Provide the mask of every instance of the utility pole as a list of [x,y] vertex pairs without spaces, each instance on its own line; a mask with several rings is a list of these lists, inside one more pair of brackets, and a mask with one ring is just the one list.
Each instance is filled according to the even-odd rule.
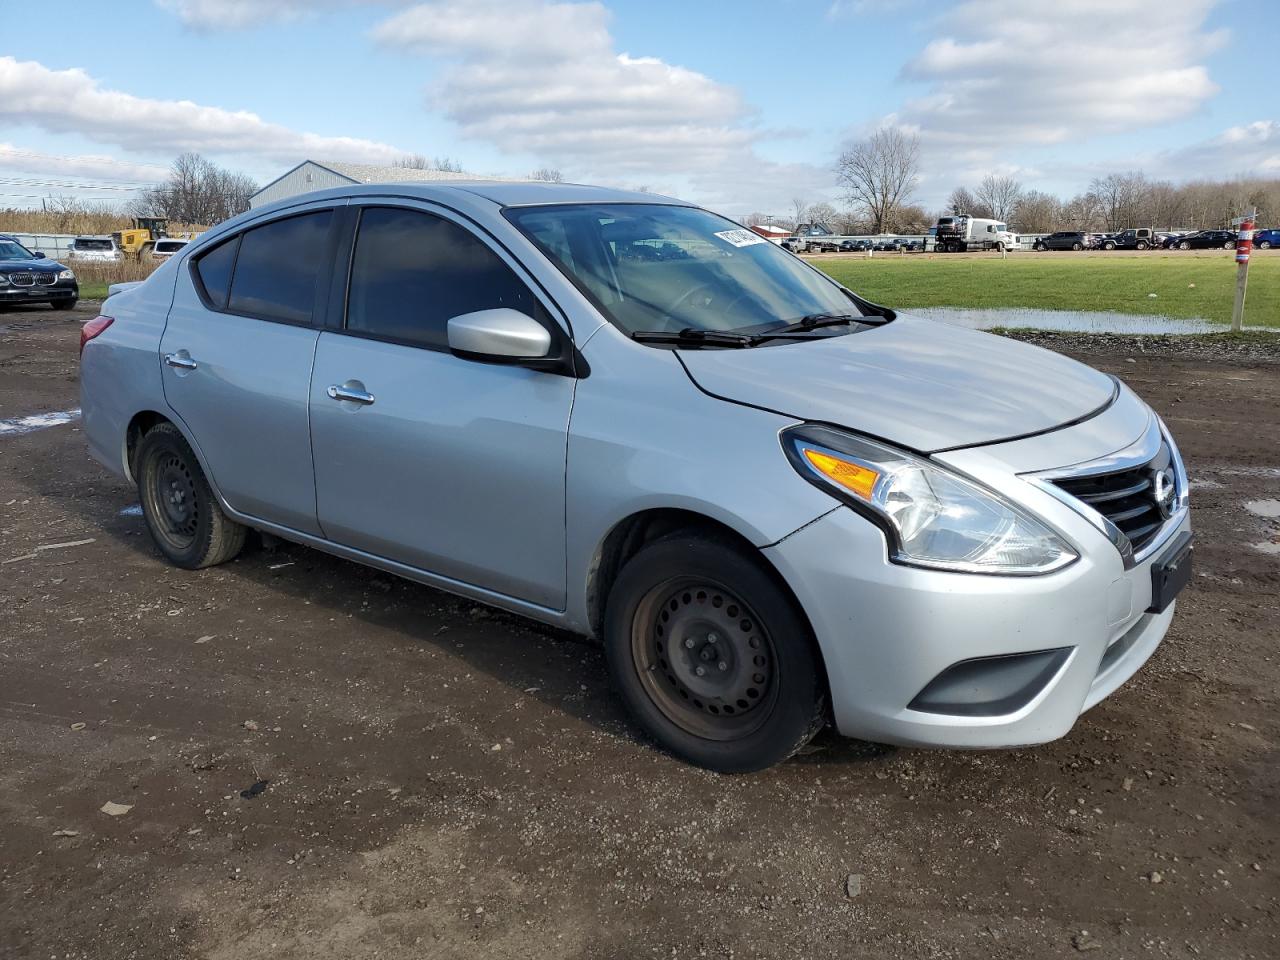
[[1231,328],[1234,333],[1242,330],[1244,308],[1246,295],[1248,270],[1252,245],[1252,238],[1256,215],[1256,207],[1242,218],[1232,221],[1233,226],[1239,224],[1239,232],[1236,246],[1237,278]]

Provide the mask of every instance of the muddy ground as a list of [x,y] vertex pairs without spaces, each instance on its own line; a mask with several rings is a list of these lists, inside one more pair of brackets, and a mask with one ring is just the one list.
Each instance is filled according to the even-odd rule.
[[[891,749],[822,735],[807,754],[759,776],[718,777],[665,757],[637,736],[609,690],[600,651],[573,638],[301,547],[259,548],[229,565],[192,574],[164,566],[134,513],[135,493],[89,459],[76,423],[0,435],[0,850],[0,956],[52,958],[686,958],[1035,958],[1060,956],[1258,958],[1280,957],[1280,774],[1276,704],[1280,667],[1280,555],[1252,546],[1280,540],[1280,522],[1247,511],[1245,503],[1280,499],[1280,350],[1180,349],[1058,337],[1053,346],[1125,377],[1171,422],[1193,474],[1199,569],[1167,640],[1144,671],[1054,744],[1027,750],[970,753]],[[0,420],[77,407],[76,343],[90,304],[73,316],[43,311],[0,315]],[[107,801],[131,807],[120,817],[100,812]]]

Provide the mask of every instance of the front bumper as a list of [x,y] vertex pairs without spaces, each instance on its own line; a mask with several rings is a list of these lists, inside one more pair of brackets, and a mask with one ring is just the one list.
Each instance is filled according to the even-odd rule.
[[[763,551],[791,587],[808,616],[825,660],[836,727],[846,736],[907,745],[989,748],[1040,743],[1063,736],[1080,716],[1130,678],[1152,654],[1169,628],[1175,605],[1152,614],[1152,569],[1191,527],[1185,500],[1148,548],[1135,557],[1091,511],[1043,480],[1067,465],[1068,474],[1131,455],[1143,460],[1164,434],[1155,414],[1123,385],[1113,405],[1085,423],[1033,437],[936,455],[938,459],[1022,505],[1058,531],[1077,551],[1080,559],[1053,574],[1025,577],[963,574],[890,563],[882,531],[847,507],[836,509]],[[1180,494],[1187,482],[1178,460]]]
[[[1146,662],[1167,632],[1176,604],[1159,614],[1145,613],[1151,599],[1151,559],[1127,570],[1111,542],[1086,524],[1073,539],[1088,545],[1078,561],[1051,576],[999,577],[933,571],[889,563],[881,531],[843,506],[764,551],[792,588],[811,621],[825,661],[836,727],[844,735],[885,743],[938,747],[997,748],[1046,742],[1065,735],[1080,715],[1116,689]],[[1066,649],[1066,658],[1030,700],[1013,712],[991,716],[955,715],[912,709],[909,705],[935,678],[960,661]],[[1190,528],[1185,516],[1178,530]]]
[[51,285],[38,284],[20,287],[12,285],[0,287],[0,304],[45,303],[77,299],[79,294],[77,281],[60,281]]

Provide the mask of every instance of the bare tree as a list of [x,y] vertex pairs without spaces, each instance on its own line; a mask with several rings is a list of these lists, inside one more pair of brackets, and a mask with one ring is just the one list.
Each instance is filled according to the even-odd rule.
[[978,205],[972,193],[964,186],[954,189],[947,202],[948,212],[954,215],[963,215],[968,214],[973,215]]
[[167,182],[143,192],[129,207],[133,216],[157,216],[183,223],[212,225],[249,210],[249,199],[257,190],[257,184],[248,176],[221,168],[197,153],[185,153],[174,159]]
[[896,127],[881,127],[865,140],[850,145],[841,154],[837,162],[838,179],[845,190],[848,201],[857,208],[865,211],[875,231],[882,232],[897,208],[909,203],[918,181],[920,148],[918,137],[905,134]]
[[393,162],[394,167],[409,169],[426,170],[435,170],[446,172],[460,173],[464,172],[461,164],[448,157],[441,157],[429,158],[424,155],[415,153],[407,155]]
[[560,170],[548,167],[540,167],[529,174],[528,179],[535,181],[542,181],[547,182],[560,183],[564,181],[564,177]]
[[1020,196],[1015,207],[1012,217],[1020,231],[1031,233],[1048,233],[1056,230],[1062,218],[1062,204],[1057,197],[1047,193],[1038,191],[1027,191]]
[[801,197],[793,197],[792,202],[792,229],[797,228],[807,220],[808,203]]
[[989,174],[983,178],[974,194],[979,204],[990,211],[990,217],[1007,223],[1011,219],[1022,190],[1021,184],[1013,177],[993,174]]
[[1144,174],[1138,171],[1131,171],[1126,173],[1113,173],[1101,178],[1094,178],[1090,186],[1090,191],[1097,199],[1109,230],[1116,230],[1141,224],[1137,223],[1149,189],[1149,184]]
[[837,210],[829,203],[820,202],[809,206],[805,214],[807,220],[811,223],[821,225],[831,229],[838,216]]

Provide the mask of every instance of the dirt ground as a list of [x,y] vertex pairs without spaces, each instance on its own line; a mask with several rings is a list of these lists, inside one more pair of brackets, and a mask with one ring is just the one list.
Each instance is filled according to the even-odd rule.
[[[636,735],[609,689],[600,650],[575,638],[300,547],[260,548],[225,566],[191,574],[163,565],[134,510],[136,494],[90,460],[75,422],[27,432],[3,429],[4,421],[78,406],[76,345],[88,303],[73,316],[40,310],[0,316],[0,958],[266,958],[1047,958],[1097,950],[1098,957],[1280,957],[1280,769],[1277,683],[1280,679],[1280,523],[1245,509],[1280,497],[1280,350],[1162,349],[1156,341],[1050,338],[1054,346],[1124,377],[1165,415],[1182,443],[1193,479],[1198,571],[1165,642],[1145,669],[1058,742],[1033,749],[978,753],[892,749],[822,735],[802,757],[758,776],[723,777],[693,769],[658,752]],[[131,808],[117,817],[100,811],[108,801]]]

